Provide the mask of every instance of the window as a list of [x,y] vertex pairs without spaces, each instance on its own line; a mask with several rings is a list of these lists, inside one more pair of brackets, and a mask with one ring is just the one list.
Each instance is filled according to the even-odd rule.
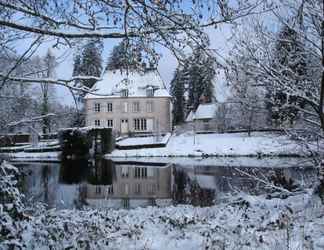
[[133,102],[133,112],[139,112],[140,110],[140,103],[138,102]]
[[129,103],[125,102],[123,104],[123,112],[127,113],[128,111],[128,104]]
[[124,97],[128,97],[128,89],[122,89],[121,92],[121,96]]
[[135,167],[134,177],[137,178],[147,178],[147,168],[143,167]]
[[108,119],[107,122],[107,127],[109,128],[113,128],[113,120],[112,119]]
[[107,112],[112,112],[113,111],[113,107],[112,103],[107,103]]
[[101,194],[101,187],[100,186],[96,186],[96,194]]
[[153,97],[154,95],[154,89],[152,87],[148,87],[146,90],[146,93],[147,97]]
[[95,120],[94,123],[95,121],[95,126],[100,126],[100,120]]
[[153,103],[154,102],[150,101],[146,103],[146,111],[150,113],[153,112]]
[[136,194],[140,194],[141,190],[141,184],[139,183],[135,183],[134,187],[134,191]]
[[109,194],[113,194],[113,185],[111,185],[107,187],[107,193]]
[[128,178],[129,176],[129,168],[127,167],[122,167],[121,172],[121,176],[124,178]]
[[147,129],[147,120],[144,118],[138,118],[134,119],[134,130],[139,131],[146,131]]
[[149,194],[154,194],[156,191],[156,184],[153,183],[149,183],[147,186],[147,190]]
[[95,103],[94,108],[95,113],[96,112],[100,112],[100,103]]

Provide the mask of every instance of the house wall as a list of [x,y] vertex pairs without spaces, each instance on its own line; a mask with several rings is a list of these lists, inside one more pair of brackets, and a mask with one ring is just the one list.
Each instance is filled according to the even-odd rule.
[[[90,99],[86,99],[85,105],[86,113],[86,126],[95,126],[95,120],[100,120],[100,126],[107,127],[107,120],[113,120],[113,130],[117,132],[121,132],[121,121],[127,119],[128,121],[128,128],[129,132],[170,132],[172,127],[171,112],[170,113],[171,106],[171,102],[170,98],[166,97],[133,97],[121,98],[118,97],[114,98],[108,98]],[[136,131],[134,128],[134,119],[136,118],[153,119],[153,131]],[[133,111],[133,103],[139,102],[139,111]],[[147,111],[147,103],[152,102],[152,112]],[[95,112],[95,103],[100,103],[100,112]],[[107,112],[107,103],[112,103],[112,112]],[[125,102],[128,105],[127,112],[125,112]]]

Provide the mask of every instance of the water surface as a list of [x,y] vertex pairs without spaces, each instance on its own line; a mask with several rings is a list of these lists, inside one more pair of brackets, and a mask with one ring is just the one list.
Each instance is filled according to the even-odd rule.
[[244,192],[255,195],[268,194],[275,196],[275,189],[270,187],[274,185],[291,191],[312,186],[316,177],[316,171],[311,162],[303,158],[298,159],[292,158],[268,158],[264,159],[248,158],[212,158],[204,159],[176,158],[171,161],[166,158],[146,158],[144,159],[120,159],[114,162],[108,159],[72,160],[59,163],[14,163],[23,173],[23,188],[26,198],[30,202],[43,202],[50,208],[80,208],[84,206],[103,208],[107,207],[116,209],[125,208],[133,208],[141,206],[164,206],[180,204],[191,204],[197,206],[208,206],[223,202],[230,196],[238,192]]

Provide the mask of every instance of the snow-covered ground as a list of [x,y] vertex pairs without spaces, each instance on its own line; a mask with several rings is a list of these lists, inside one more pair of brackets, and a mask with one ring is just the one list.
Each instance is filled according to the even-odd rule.
[[245,195],[232,198],[226,203],[204,208],[180,205],[176,207],[172,206],[163,208],[156,207],[140,208],[129,210],[101,210],[91,209],[83,211],[73,210],[56,210],[40,211],[28,220],[9,222],[4,227],[11,227],[11,235],[7,235],[1,245],[6,249],[5,245],[12,243],[19,246],[23,249],[138,249],[161,250],[233,249],[265,249],[269,250],[292,249],[310,249],[319,250],[324,248],[324,207],[320,205],[319,199],[309,194],[301,194],[284,199],[266,199],[262,197]]
[[192,131],[178,135],[172,135],[166,147],[162,148],[137,149],[123,150],[115,150],[106,157],[164,157],[187,156],[201,157],[202,156],[262,156],[260,155],[275,156],[304,155],[303,148],[294,141],[288,139],[287,136],[268,133],[253,133],[250,138],[246,133],[216,134],[193,134]]
[[120,146],[133,146],[142,145],[159,144],[163,144],[167,143],[171,135],[172,134],[168,133],[167,134],[158,138],[156,136],[138,137],[132,137],[126,138],[121,140],[116,143],[117,144]]

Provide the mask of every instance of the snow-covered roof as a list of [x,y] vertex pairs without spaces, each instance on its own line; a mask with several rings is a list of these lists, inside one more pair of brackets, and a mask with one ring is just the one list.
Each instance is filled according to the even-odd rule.
[[112,71],[108,71],[103,75],[102,80],[98,81],[93,87],[94,91],[97,95],[88,93],[84,98],[90,99],[99,98],[116,97],[120,97],[122,90],[127,89],[129,97],[143,97],[147,95],[147,89],[154,89],[154,96],[163,97],[171,97],[167,90],[164,83],[159,74],[157,70],[151,70],[143,72],[133,71],[127,71],[129,72],[118,70],[114,70]]
[[191,110],[187,117],[185,121],[188,122],[192,122],[194,118],[194,112],[192,111]]
[[208,103],[206,104],[200,104],[197,109],[194,115],[194,120],[205,119],[210,119],[214,118],[217,110],[217,106],[216,103]]

